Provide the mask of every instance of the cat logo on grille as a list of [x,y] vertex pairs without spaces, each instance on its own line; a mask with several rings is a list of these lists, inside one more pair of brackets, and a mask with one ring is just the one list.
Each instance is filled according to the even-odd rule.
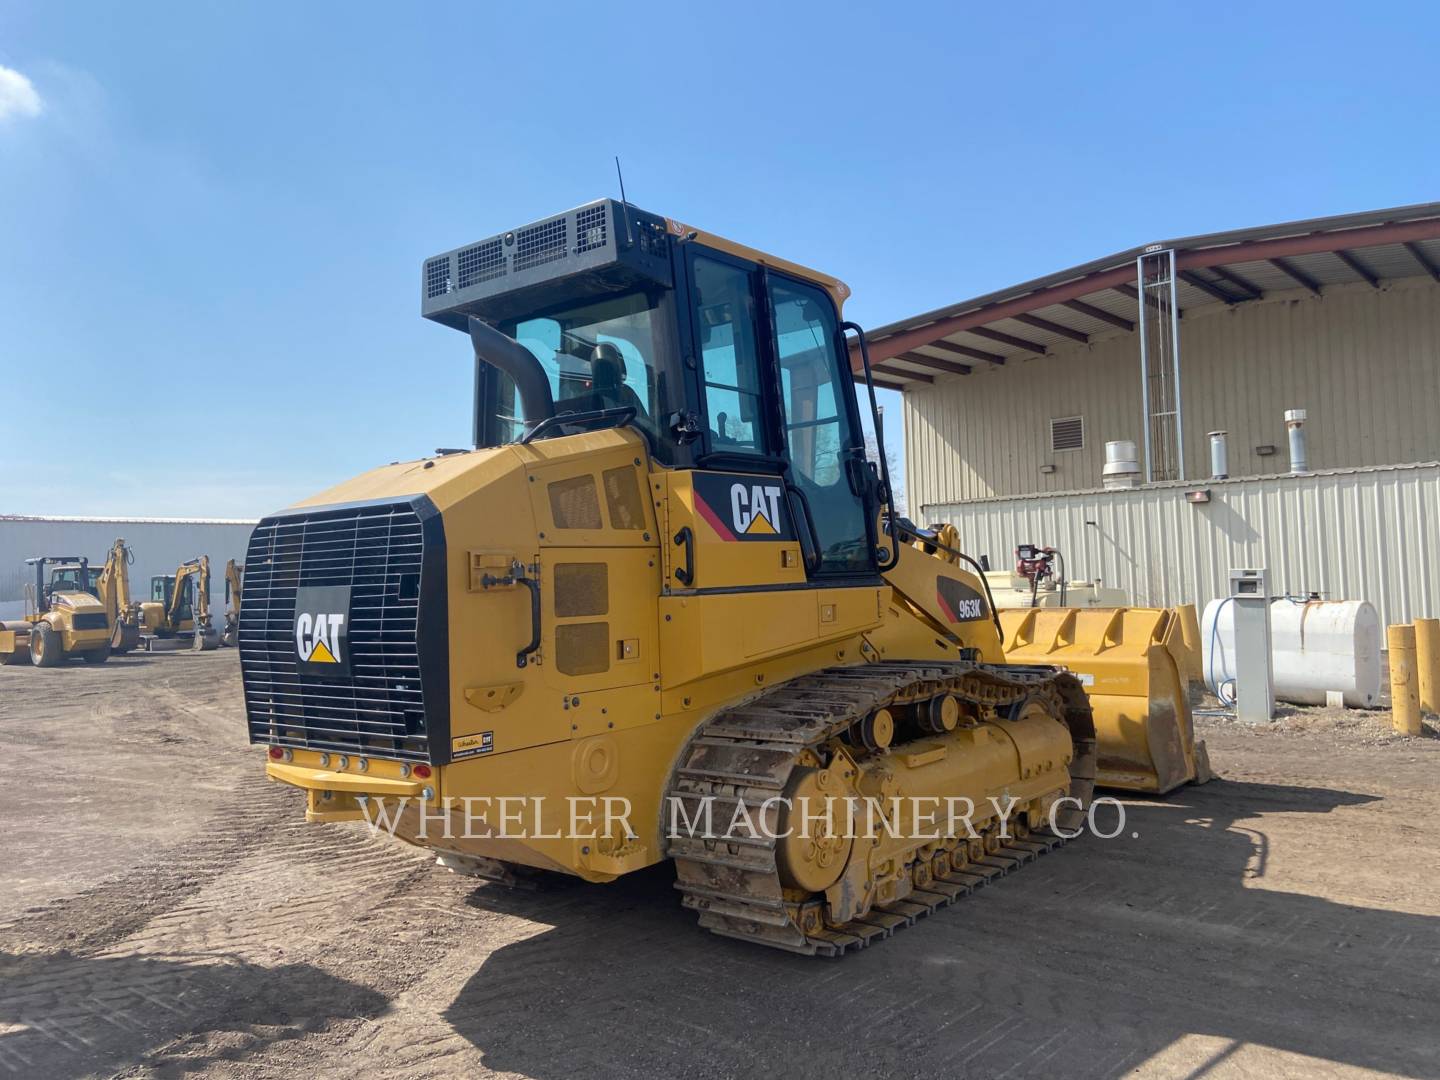
[[298,667],[302,672],[334,676],[347,674],[349,669],[350,586],[325,586],[321,587],[304,587],[297,590],[293,629]]

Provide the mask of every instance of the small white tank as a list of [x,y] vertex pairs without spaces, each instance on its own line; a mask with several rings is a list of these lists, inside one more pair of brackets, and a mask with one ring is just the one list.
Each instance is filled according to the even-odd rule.
[[[1379,618],[1373,606],[1366,601],[1303,601],[1280,598],[1271,603],[1273,676],[1276,699],[1298,704],[1327,704],[1327,693],[1341,693],[1346,707],[1374,707],[1379,701],[1381,681],[1381,638]],[[1212,600],[1204,610],[1201,628],[1204,676],[1207,687],[1220,698],[1231,697],[1230,691],[1222,693],[1221,685],[1235,673],[1233,607],[1228,599]]]
[[1105,463],[1102,470],[1103,485],[1108,489],[1132,488],[1138,485],[1140,469],[1136,443],[1130,439],[1105,442]]

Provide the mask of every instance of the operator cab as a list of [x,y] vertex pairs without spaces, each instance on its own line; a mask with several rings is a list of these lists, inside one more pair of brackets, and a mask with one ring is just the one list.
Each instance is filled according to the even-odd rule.
[[656,459],[670,467],[770,476],[784,486],[786,506],[796,520],[810,577],[874,577],[880,557],[877,524],[882,488],[867,456],[840,306],[849,289],[835,279],[612,200],[601,201],[427,260],[422,271],[422,312],[426,317],[469,333],[475,354],[475,446],[491,447],[626,424],[642,434]]
[[[168,606],[174,593],[176,578],[172,575],[158,575],[151,578],[151,600]],[[189,577],[185,580],[178,610],[174,614],[175,621],[180,622],[192,619],[195,596],[195,582],[193,577]]]
[[[34,596],[36,613],[43,614],[50,611],[55,595],[88,592],[84,585],[89,579],[90,572],[88,560],[82,557],[66,556],[39,556],[26,559],[27,565],[33,568],[35,576],[33,585],[26,585],[27,601]],[[51,569],[47,578],[47,568]]]
[[101,572],[83,563],[65,563],[52,566],[49,581],[45,590],[47,596],[60,592],[85,592],[99,599],[98,580]]

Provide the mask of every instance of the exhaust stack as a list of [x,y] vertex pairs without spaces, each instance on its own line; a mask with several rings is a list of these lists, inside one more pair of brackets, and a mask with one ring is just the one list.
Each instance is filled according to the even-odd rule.
[[1303,409],[1292,409],[1285,412],[1284,417],[1288,431],[1292,473],[1308,473],[1310,469],[1308,463],[1307,444],[1304,426],[1307,419],[1307,411]]
[[1211,463],[1211,479],[1228,479],[1228,432],[1222,430],[1209,432]]

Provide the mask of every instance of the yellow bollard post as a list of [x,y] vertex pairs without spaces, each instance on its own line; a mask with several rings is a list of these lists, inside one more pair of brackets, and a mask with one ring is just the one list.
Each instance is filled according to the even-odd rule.
[[1420,707],[1422,711],[1434,715],[1440,715],[1440,619],[1415,619],[1416,656]]
[[1406,735],[1420,735],[1421,729],[1415,644],[1416,638],[1414,625],[1396,624],[1388,627],[1387,637],[1392,701],[1392,727],[1395,732]]

